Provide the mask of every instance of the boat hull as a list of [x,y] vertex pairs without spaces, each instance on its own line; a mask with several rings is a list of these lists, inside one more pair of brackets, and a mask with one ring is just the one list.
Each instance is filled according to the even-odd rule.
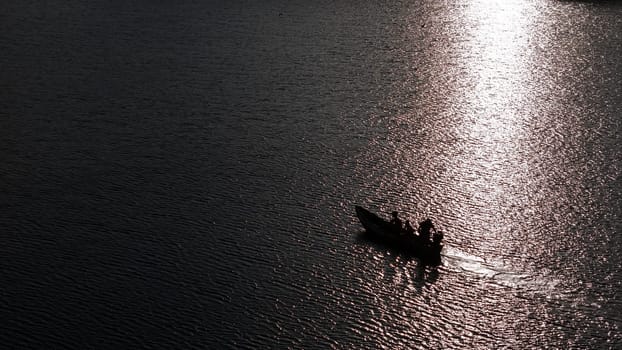
[[355,206],[356,213],[359,220],[366,231],[368,237],[387,245],[401,252],[415,257],[421,260],[425,265],[441,265],[441,255],[442,245],[436,245],[429,242],[422,242],[418,235],[407,235],[397,230],[387,221],[360,206]]

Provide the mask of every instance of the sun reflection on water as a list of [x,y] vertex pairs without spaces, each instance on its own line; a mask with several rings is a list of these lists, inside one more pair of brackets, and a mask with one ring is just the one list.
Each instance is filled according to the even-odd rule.
[[[376,137],[360,158],[360,172],[366,174],[363,197],[385,214],[396,207],[407,218],[432,217],[446,233],[446,246],[438,279],[417,277],[417,264],[372,250],[380,258],[371,266],[366,287],[373,296],[371,303],[377,312],[370,320],[383,316],[382,322],[372,324],[380,343],[401,343],[421,333],[448,334],[446,338],[456,348],[478,347],[474,339],[494,348],[520,338],[514,345],[544,343],[551,338],[566,340],[565,331],[553,325],[567,317],[570,325],[582,325],[576,318],[576,307],[593,302],[587,290],[592,288],[573,275],[580,269],[581,251],[573,241],[575,221],[588,221],[581,211],[571,187],[581,187],[584,168],[574,176],[567,168],[579,159],[557,162],[557,157],[576,155],[575,129],[565,130],[582,117],[563,111],[567,95],[553,92],[565,79],[558,79],[553,64],[563,63],[556,52],[544,52],[546,44],[560,38],[555,33],[558,18],[551,21],[545,1],[475,1],[460,2],[428,2],[422,6],[429,11],[413,11],[408,39],[418,56],[404,60],[417,66],[416,94],[397,88],[389,94],[414,102],[399,108],[389,108],[375,118],[389,131]],[[424,346],[442,348],[435,339]]]
[[505,1],[484,0],[471,3],[464,20],[471,23],[472,27],[465,26],[469,40],[466,66],[472,86],[464,92],[464,99],[468,107],[466,115],[470,117],[473,126],[471,130],[473,137],[488,145],[495,142],[511,140],[520,131],[521,119],[520,101],[529,93],[526,81],[529,77],[529,38],[531,34],[530,24],[533,19],[531,4],[520,1]]
[[489,236],[481,245],[493,244],[493,240],[504,234],[505,205],[510,197],[519,195],[522,184],[528,181],[526,172],[522,171],[522,159],[526,151],[522,142],[526,137],[528,122],[532,115],[529,109],[532,49],[529,44],[532,34],[532,24],[536,17],[535,6],[533,2],[481,0],[470,3],[465,10],[463,35],[467,44],[461,47],[466,85],[456,96],[457,106],[461,119],[454,127],[460,139],[461,154],[453,159],[454,178],[464,200],[457,203],[466,206],[460,210],[482,226],[472,228],[479,235]]

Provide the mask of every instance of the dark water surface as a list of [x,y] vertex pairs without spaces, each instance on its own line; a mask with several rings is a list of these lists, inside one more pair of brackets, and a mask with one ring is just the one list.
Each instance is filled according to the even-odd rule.
[[[301,1],[79,2],[6,1],[0,12],[0,269],[1,345],[7,348],[511,348],[622,348],[622,182],[622,125],[622,7],[618,2],[532,1]],[[355,203],[385,214],[395,208],[414,221],[431,216],[447,235],[442,267],[424,272],[416,261],[364,240],[354,212]]]

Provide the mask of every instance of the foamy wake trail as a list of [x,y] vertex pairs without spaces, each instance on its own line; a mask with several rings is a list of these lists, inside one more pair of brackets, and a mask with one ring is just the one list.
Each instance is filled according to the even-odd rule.
[[542,269],[538,270],[526,268],[522,271],[514,267],[507,266],[502,260],[486,259],[466,253],[455,248],[446,247],[444,251],[444,265],[450,269],[467,272],[478,276],[483,280],[505,287],[515,288],[520,290],[544,295],[548,297],[561,298],[570,293],[576,293],[576,287],[577,283],[562,277],[556,276],[548,269]]

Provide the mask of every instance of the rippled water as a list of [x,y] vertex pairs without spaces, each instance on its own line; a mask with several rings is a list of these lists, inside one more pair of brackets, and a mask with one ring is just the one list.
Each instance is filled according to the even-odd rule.
[[[5,2],[0,20],[0,102],[1,276],[2,344],[9,348],[359,348],[622,348],[621,208],[622,6],[616,1],[485,1],[355,2],[339,1],[198,2],[193,3]],[[431,216],[445,232],[446,242],[442,267],[424,271],[417,262],[364,239],[353,210],[356,203],[385,215],[395,209],[415,221]]]

